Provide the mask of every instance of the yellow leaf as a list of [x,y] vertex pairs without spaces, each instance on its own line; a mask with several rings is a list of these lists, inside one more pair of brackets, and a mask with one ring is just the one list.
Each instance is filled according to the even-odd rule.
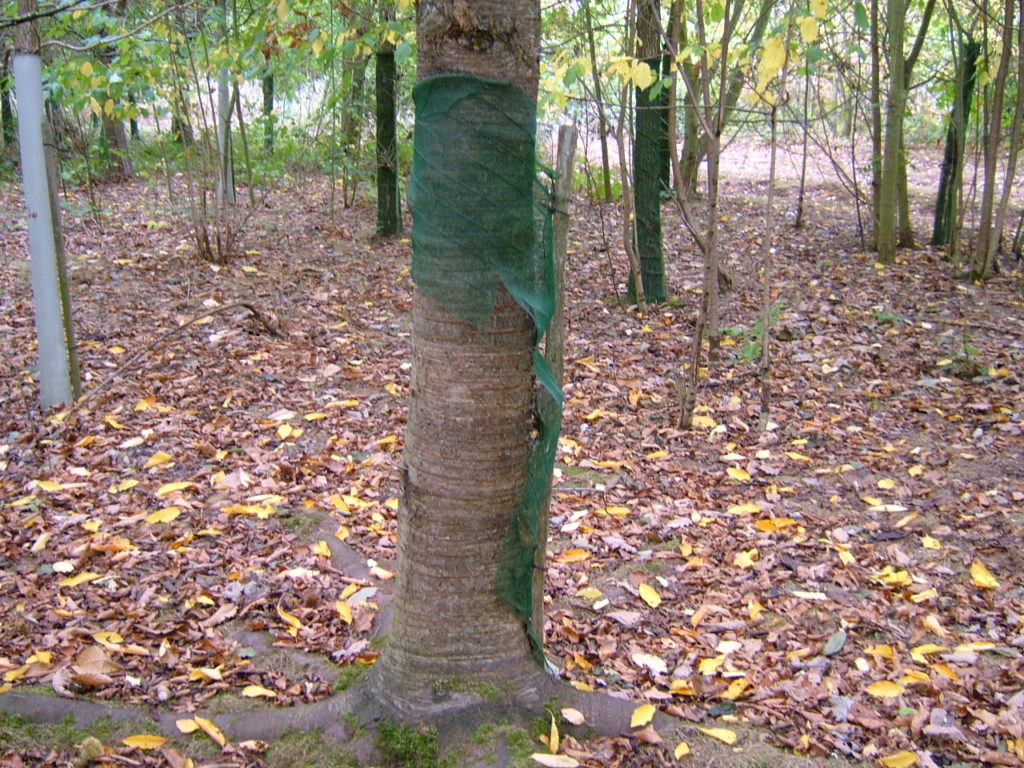
[[331,557],[331,551],[328,544],[325,540],[319,540],[312,549],[313,554],[318,556],[327,557]]
[[223,748],[227,742],[226,738],[219,728],[210,720],[197,715],[194,718],[196,725],[201,729],[214,741]]
[[665,458],[669,455],[668,451],[664,450],[655,450],[645,456],[649,460],[657,460]]
[[959,676],[955,669],[944,663],[936,663],[930,665],[935,671],[951,680],[955,681],[959,679]]
[[803,454],[797,452],[791,451],[786,451],[784,454],[792,460],[800,462],[810,462],[811,458]]
[[147,750],[158,749],[168,742],[167,738],[161,736],[144,734],[138,734],[124,738],[121,742],[127,746]]
[[687,742],[680,742],[675,748],[673,753],[676,760],[678,760],[690,754],[690,748]]
[[917,763],[917,757],[915,753],[907,751],[902,751],[892,755],[878,758],[878,763],[885,768],[909,768]]
[[45,550],[47,544],[50,538],[50,533],[43,531],[36,539],[31,546],[30,550],[33,554],[37,554]]
[[937,550],[941,549],[941,543],[937,540],[929,535],[922,535],[921,540],[922,546],[927,549],[933,550]]
[[797,520],[787,517],[773,518],[755,521],[754,526],[757,530],[768,533],[774,533],[797,524]]
[[642,583],[638,590],[641,597],[650,607],[657,608],[662,602],[662,598],[655,588],[646,583]]
[[82,63],[79,69],[82,75],[87,77],[91,77],[93,73],[94,69],[92,63],[88,61]]
[[563,551],[556,559],[559,563],[574,563],[581,562],[590,558],[593,555],[587,550],[579,548],[574,548]]
[[143,468],[146,469],[157,466],[173,461],[173,457],[164,452],[157,452],[146,461]]
[[324,48],[324,41],[318,38],[312,42],[312,48],[315,55],[319,55]]
[[744,482],[749,481],[751,478],[750,474],[744,469],[736,467],[727,467],[727,475],[737,481]]
[[641,90],[645,90],[655,83],[657,79],[653,73],[651,68],[646,62],[638,61],[632,68],[630,74],[630,78],[634,86]]
[[726,661],[727,655],[723,653],[715,657],[701,659],[698,669],[701,675],[713,675],[718,669]]
[[322,420],[327,418],[327,414],[319,412],[314,412],[310,413],[306,413],[303,417],[305,421],[313,421]]
[[688,696],[696,696],[697,694],[696,690],[693,685],[689,680],[679,679],[673,679],[670,685],[670,691],[673,695]]
[[898,683],[890,681],[884,680],[873,683],[865,688],[866,692],[873,696],[881,698],[891,698],[896,697],[904,693],[906,689]]
[[170,506],[158,510],[152,513],[144,519],[147,524],[153,524],[168,523],[178,518],[182,511],[178,507]]
[[277,436],[281,439],[284,440],[291,436],[295,429],[289,424],[285,423],[279,426],[276,431]]
[[635,728],[639,728],[645,726],[651,722],[656,711],[656,707],[651,704],[645,704],[637,707],[632,713],[630,723],[630,727]]
[[103,106],[103,111],[108,117],[113,115],[114,107],[115,105],[112,99],[108,98],[105,102]]
[[192,487],[193,488],[197,488],[196,483],[187,481],[176,481],[162,485],[156,492],[156,496],[160,497]]
[[205,667],[193,668],[190,672],[189,677],[190,681],[194,681],[217,682],[223,679],[222,673],[219,668]]
[[353,619],[352,611],[348,603],[343,600],[339,600],[335,602],[336,610],[341,620],[347,624],[351,624]]
[[816,18],[821,19],[825,18],[827,6],[827,0],[811,0],[810,5],[811,12]]
[[900,680],[900,683],[904,685],[909,685],[922,682],[929,682],[930,678],[928,674],[922,671],[914,669],[909,669]]
[[865,495],[860,498],[866,503],[871,506],[881,506],[884,504],[882,500],[876,497]]
[[806,16],[800,18],[798,22],[800,28],[801,38],[804,43],[809,45],[813,43],[818,39],[819,33],[817,21],[813,16]]
[[84,572],[71,577],[66,578],[59,582],[59,586],[64,587],[75,587],[85,583],[91,582],[96,580],[102,578],[102,574],[91,572]]
[[101,631],[93,634],[93,638],[100,644],[109,647],[115,647],[123,643],[124,639],[119,633],[111,631]]
[[737,736],[734,731],[724,728],[704,728],[702,727],[698,729],[705,734],[728,745],[734,744],[737,740]]
[[940,637],[948,637],[951,633],[942,626],[937,617],[933,614],[929,614],[921,622],[924,627]]
[[909,476],[913,477],[917,477],[922,475],[925,468],[921,465],[912,465],[907,471]]
[[883,478],[877,481],[877,485],[880,489],[887,490],[891,490],[895,488],[896,484],[894,480],[890,478]]
[[728,508],[727,512],[734,515],[751,514],[757,513],[761,511],[760,507],[753,503],[743,503],[745,504],[735,505]]
[[576,768],[580,765],[578,761],[571,757],[566,755],[559,755],[544,753],[535,753],[531,755],[531,759],[547,768]]
[[281,619],[285,621],[289,625],[288,634],[293,637],[296,637],[299,631],[303,626],[300,620],[295,616],[285,611],[279,606],[277,606],[277,612]]
[[731,683],[726,691],[721,694],[721,698],[728,700],[735,700],[741,696],[750,685],[746,677],[742,677],[736,679]]
[[348,539],[350,535],[350,531],[348,527],[344,525],[340,525],[333,535],[340,541],[344,541]]
[[200,728],[197,722],[189,717],[185,719],[178,719],[176,722],[176,726],[181,733],[186,734],[191,734]]
[[911,601],[917,604],[924,602],[928,600],[937,598],[938,594],[937,590],[933,588],[929,588],[910,596]]
[[911,656],[913,660],[919,663],[928,663],[927,659],[927,655],[947,650],[947,647],[931,643],[928,643],[916,646],[911,649]]
[[752,548],[752,549],[739,552],[734,556],[733,564],[738,567],[746,569],[753,567],[758,558],[758,552],[757,548]]
[[997,645],[993,642],[987,641],[976,641],[962,644],[957,647],[957,652],[970,652],[985,651],[994,649]]
[[257,698],[255,697],[277,698],[277,693],[262,686],[253,684],[252,685],[248,685],[243,688],[241,694],[244,697]]
[[999,587],[999,583],[984,564],[979,560],[975,558],[970,567],[970,574],[975,585],[984,589],[995,589]]
[[550,725],[548,743],[548,747],[552,753],[557,753],[560,745],[560,735],[554,715],[550,713]]
[[699,415],[695,415],[692,419],[692,425],[695,427],[713,429],[718,426],[714,419],[707,416]]
[[30,665],[26,664],[23,666],[4,672],[3,677],[5,683],[10,683],[17,680],[27,673],[30,668]]
[[131,489],[140,483],[137,479],[132,478],[121,482],[110,487],[109,491],[114,494],[123,492]]
[[58,482],[47,480],[36,480],[36,486],[41,490],[48,492],[56,492],[62,490],[63,486]]
[[287,18],[289,10],[289,6],[287,0],[279,0],[277,7],[277,14],[280,21],[284,22]]

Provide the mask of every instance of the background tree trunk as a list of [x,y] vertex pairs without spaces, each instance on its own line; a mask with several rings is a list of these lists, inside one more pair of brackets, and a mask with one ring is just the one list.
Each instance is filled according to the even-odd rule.
[[898,174],[901,151],[902,122],[905,105],[904,51],[905,7],[903,0],[893,0],[887,4],[888,47],[890,75],[886,107],[885,127],[878,206],[877,250],[880,262],[887,264],[895,263],[897,240],[896,222],[898,194]]
[[[546,677],[534,657],[523,622],[495,593],[497,567],[505,536],[524,485],[530,437],[533,394],[532,362],[536,331],[531,319],[501,287],[489,322],[483,329],[466,324],[417,288],[413,305],[412,393],[405,456],[403,503],[399,518],[397,579],[392,626],[373,684],[382,702],[401,717],[415,717],[460,706],[459,700],[444,695],[445,685],[458,680],[496,684],[513,698],[531,700]],[[417,5],[418,72],[420,79],[442,73],[463,73],[512,82],[536,105],[541,12],[538,0],[476,0],[424,0]],[[491,192],[487,206],[500,209],[523,202],[507,198],[509,192]],[[414,205],[414,250],[418,247]]]
[[[401,230],[401,220],[398,175],[398,153],[396,135],[396,103],[395,99],[396,73],[394,45],[384,40],[375,55],[376,151],[377,218],[376,231],[380,236],[393,236]],[[381,4],[381,21],[384,26],[394,18],[394,7],[389,1]]]
[[971,111],[977,71],[977,60],[981,50],[981,43],[969,38],[961,42],[961,60],[956,83],[957,95],[948,123],[933,222],[932,245],[950,245],[957,218],[957,205],[964,161],[966,129]]
[[[660,210],[662,182],[661,176],[662,148],[666,141],[666,125],[663,114],[667,107],[662,91],[652,98],[652,88],[643,89],[637,88],[635,94],[636,103],[635,131],[633,151],[633,183],[636,241],[645,298],[649,303],[658,303],[666,298]],[[637,36],[639,40],[638,58],[649,65],[655,77],[659,76],[663,61],[658,0],[640,0],[637,4]],[[630,299],[634,300],[636,292],[631,280],[629,288]]]

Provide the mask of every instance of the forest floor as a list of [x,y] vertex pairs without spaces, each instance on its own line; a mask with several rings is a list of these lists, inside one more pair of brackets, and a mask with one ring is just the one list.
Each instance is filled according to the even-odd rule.
[[[725,346],[703,376],[694,428],[678,430],[676,383],[694,330],[701,269],[693,247],[670,203],[665,206],[666,260],[672,301],[642,316],[618,303],[626,273],[614,207],[575,205],[568,258],[566,409],[555,480],[548,576],[547,652],[567,680],[651,704],[697,728],[689,745],[738,737],[727,753],[742,761],[762,739],[802,754],[898,766],[1024,763],[1024,318],[1020,264],[983,285],[958,281],[936,250],[904,250],[894,267],[882,267],[859,243],[852,204],[840,188],[820,179],[810,186],[803,229],[790,226],[796,187],[782,183],[772,276],[771,401],[767,430],[760,431],[759,379],[744,355],[761,307],[757,272],[767,187],[763,176],[735,173],[724,180],[722,246],[739,280],[724,306]],[[163,188],[127,183],[101,188],[99,218],[75,190],[64,214],[86,403],[62,420],[40,415],[31,371],[35,352],[23,218],[15,186],[0,191],[0,460],[0,692],[25,690],[188,713],[226,711],[253,697],[277,706],[322,700],[375,660],[374,623],[393,574],[399,470],[407,405],[411,290],[408,239],[376,240],[369,206],[330,212],[324,180],[285,179],[248,219],[236,257],[221,267],[196,260],[185,221]],[[563,739],[562,751],[589,766],[670,764],[677,742],[627,728],[623,738]],[[111,740],[104,758],[118,765],[175,765],[215,728],[192,719],[194,733],[152,752]],[[19,742],[0,726],[0,765],[63,765],[70,752]],[[272,765],[274,745],[229,743],[208,765]],[[235,305],[180,328],[189,319],[238,302],[252,303],[282,335],[275,337],[244,308]],[[341,540],[361,556],[343,575],[335,565]]]

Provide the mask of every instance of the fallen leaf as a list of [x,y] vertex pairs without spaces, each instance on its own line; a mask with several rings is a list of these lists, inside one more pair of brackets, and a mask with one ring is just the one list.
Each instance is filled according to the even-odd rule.
[[564,708],[560,710],[561,716],[568,722],[574,725],[579,726],[585,724],[585,718],[582,712],[573,708]]
[[748,482],[751,478],[750,474],[744,469],[737,467],[728,467],[727,472],[728,476],[735,480],[742,482]]
[[566,755],[559,755],[543,753],[535,753],[531,755],[531,759],[547,768],[576,768],[581,764],[575,759]]
[[687,742],[680,742],[675,748],[673,752],[674,758],[678,760],[690,754],[691,750]]
[[903,751],[884,757],[878,758],[878,763],[886,768],[909,768],[917,762],[917,757],[915,753],[907,751]]
[[244,697],[255,698],[260,697],[273,698],[277,698],[277,693],[262,686],[253,684],[252,685],[248,685],[243,688],[241,694]]
[[98,579],[103,578],[102,574],[91,572],[84,572],[68,578],[64,579],[59,582],[59,586],[64,587],[76,587],[80,585],[94,581]]
[[999,587],[999,583],[981,560],[975,559],[970,566],[970,574],[975,585],[983,589],[995,589]]
[[698,729],[706,735],[722,742],[728,745],[734,744],[737,740],[737,734],[732,730],[724,728],[707,728],[699,727]]
[[641,583],[638,590],[641,597],[650,607],[657,608],[662,602],[662,598],[655,588],[646,583]]
[[906,691],[905,687],[895,682],[884,680],[869,684],[864,690],[872,696],[883,698],[890,698],[897,697]]
[[170,740],[159,735],[137,734],[122,739],[122,743],[127,746],[147,750],[157,749],[161,747]]
[[630,728],[639,728],[644,726],[651,722],[656,711],[656,707],[651,704],[645,704],[637,707],[632,713],[630,723]]

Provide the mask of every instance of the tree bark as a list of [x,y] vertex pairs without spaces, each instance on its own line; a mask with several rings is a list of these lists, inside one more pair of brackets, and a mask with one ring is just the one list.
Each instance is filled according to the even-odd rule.
[[878,207],[877,251],[880,262],[887,264],[895,263],[897,240],[896,224],[898,191],[898,171],[902,147],[900,141],[905,103],[905,60],[904,56],[905,6],[903,0],[893,0],[887,4],[888,49],[890,68],[890,77],[886,105],[885,128]]
[[957,204],[963,168],[966,128],[972,105],[977,69],[977,59],[981,51],[980,43],[970,38],[961,42],[961,60],[956,84],[957,94],[948,123],[933,222],[932,245],[950,245],[957,219]]
[[590,59],[599,128],[599,134],[602,162],[602,173],[604,196],[604,201],[608,203],[612,202],[611,174],[608,144],[609,129],[603,99],[600,71],[598,67],[592,15],[590,4],[590,0],[583,0],[583,9],[587,38],[588,52]]
[[[666,124],[662,116],[666,106],[661,93],[652,97],[652,88],[637,88],[635,94],[635,131],[633,151],[633,183],[636,241],[645,298],[649,303],[658,303],[666,299],[666,292],[662,243],[660,199],[662,186],[661,173],[662,146],[665,142]],[[640,0],[637,4],[637,36],[639,40],[638,59],[647,63],[656,77],[660,74],[663,58],[660,27],[660,3],[656,0]],[[635,288],[631,281],[628,295],[635,300]]]
[[[530,441],[533,394],[532,362],[536,331],[531,319],[501,287],[489,323],[481,329],[465,323],[417,289],[414,294],[411,399],[399,526],[394,613],[386,647],[371,682],[381,702],[398,717],[413,720],[470,704],[465,685],[491,684],[513,700],[534,703],[546,676],[535,660],[523,622],[494,592],[503,541],[525,483],[526,462]],[[541,14],[538,0],[422,0],[417,7],[418,77],[456,72],[512,82],[536,105]],[[521,204],[504,192],[484,192],[488,209]],[[414,254],[418,247],[414,206]]]
[[[393,44],[384,40],[375,55],[376,155],[377,216],[376,228],[377,234],[386,237],[398,234],[401,229],[400,201],[398,187],[398,155],[396,133],[396,70]],[[394,18],[394,7],[388,2],[381,4],[381,23],[385,24]]]
[[275,85],[274,74],[271,72],[265,72],[262,81],[262,92],[263,98],[262,111],[264,123],[264,145],[265,149],[272,151],[274,147],[275,135],[275,131],[273,111],[274,111]]

